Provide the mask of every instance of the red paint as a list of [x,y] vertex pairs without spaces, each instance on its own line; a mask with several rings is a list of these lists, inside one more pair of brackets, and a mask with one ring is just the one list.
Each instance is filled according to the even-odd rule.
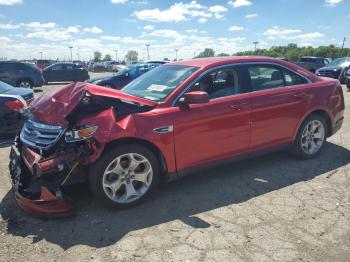
[[[118,107],[115,112],[112,108],[93,114],[88,115],[78,120],[77,125],[98,125],[98,129],[92,137],[98,142],[88,162],[92,164],[100,157],[108,143],[124,139],[136,139],[145,141],[154,145],[161,153],[165,160],[168,174],[175,173],[185,169],[207,164],[260,150],[267,149],[293,142],[300,126],[305,118],[311,113],[318,110],[325,112],[329,117],[331,124],[331,133],[336,131],[341,127],[344,110],[344,100],[341,87],[337,80],[318,77],[297,65],[277,59],[262,57],[216,57],[171,63],[163,66],[180,65],[195,66],[200,68],[161,103],[132,96],[119,91],[83,83],[70,84],[60,89],[47,93],[32,103],[31,112],[36,119],[45,123],[64,126],[68,124],[65,118],[78,104],[87,91],[93,96],[103,96],[126,100],[153,107],[150,111],[129,115],[117,121]],[[172,106],[185,87],[206,70],[222,65],[247,63],[251,62],[268,62],[281,65],[304,76],[309,79],[311,83],[300,85],[280,88],[270,89],[224,97],[200,104],[193,104],[185,106]],[[159,134],[153,129],[168,126],[173,126],[173,132]],[[22,200],[22,206],[28,207],[33,205]]]

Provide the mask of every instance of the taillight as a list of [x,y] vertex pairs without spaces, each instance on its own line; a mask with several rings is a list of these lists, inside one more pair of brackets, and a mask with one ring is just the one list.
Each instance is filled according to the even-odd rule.
[[[17,100],[15,101],[5,102],[5,106],[6,106],[11,109],[16,111],[20,111],[18,110],[23,109],[23,105],[22,102],[21,102]],[[32,101],[28,100],[26,102],[28,106],[29,106],[29,105],[31,102]]]

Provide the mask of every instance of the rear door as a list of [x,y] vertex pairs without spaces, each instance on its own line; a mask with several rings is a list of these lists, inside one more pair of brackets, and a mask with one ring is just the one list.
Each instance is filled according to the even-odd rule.
[[308,87],[308,80],[301,76],[280,66],[269,64],[251,64],[245,66],[247,72],[250,77],[251,93],[251,117],[252,125],[250,149],[254,151],[272,147],[289,142],[293,140],[294,133],[300,120],[304,115],[307,109],[307,105],[308,97],[305,91]]
[[63,64],[56,64],[44,70],[44,77],[47,82],[56,82],[62,81],[62,74],[64,69]]

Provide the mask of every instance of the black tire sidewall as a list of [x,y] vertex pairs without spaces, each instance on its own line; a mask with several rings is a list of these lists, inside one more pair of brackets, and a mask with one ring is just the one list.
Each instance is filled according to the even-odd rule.
[[[108,150],[103,154],[101,158],[94,163],[90,169],[88,176],[89,178],[89,183],[91,190],[99,202],[101,202],[104,206],[117,208],[118,209],[123,209],[131,207],[140,204],[153,194],[159,183],[160,177],[160,170],[157,158],[153,152],[147,148],[140,145],[135,144],[133,145],[125,145],[117,146],[117,148]],[[126,154],[129,153],[136,153],[141,155],[145,157],[150,163],[152,167],[153,171],[153,176],[152,181],[150,187],[146,193],[140,198],[133,202],[129,203],[118,203],[113,201],[108,197],[104,191],[102,184],[103,175],[105,170],[112,160],[113,160],[120,155]]]
[[[317,114],[313,114],[306,118],[303,122],[298,131],[298,133],[294,142],[293,148],[292,151],[293,155],[299,158],[304,159],[311,159],[315,157],[320,154],[320,153],[324,147],[324,145],[326,142],[328,127],[327,123],[323,117]],[[314,154],[308,154],[303,151],[301,144],[301,140],[302,134],[307,124],[313,120],[317,120],[319,121],[323,124],[325,132],[325,135],[323,143],[320,149]]]

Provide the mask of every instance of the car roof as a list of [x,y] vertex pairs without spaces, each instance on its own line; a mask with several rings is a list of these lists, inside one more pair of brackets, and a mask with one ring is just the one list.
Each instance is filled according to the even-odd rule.
[[174,62],[164,64],[164,66],[170,66],[174,65],[189,66],[204,68],[205,67],[228,64],[253,62],[267,62],[274,63],[283,64],[284,61],[280,59],[270,57],[258,56],[233,56],[229,57],[217,57],[199,58]]

